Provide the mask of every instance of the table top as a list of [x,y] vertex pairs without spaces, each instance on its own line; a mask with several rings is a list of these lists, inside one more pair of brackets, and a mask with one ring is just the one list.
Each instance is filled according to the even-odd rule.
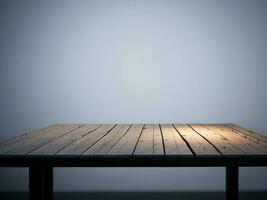
[[142,165],[160,166],[160,163],[164,163],[169,166],[183,164],[181,163],[193,165],[204,163],[212,165],[220,165],[228,160],[228,164],[235,161],[251,164],[257,164],[266,163],[267,159],[267,137],[252,131],[233,124],[57,124],[34,131],[0,142],[0,165],[22,164],[27,165],[35,161],[53,163],[53,165],[67,166],[84,163],[88,164],[105,166],[105,162],[109,166],[114,165],[123,166],[127,164],[131,165],[142,163]]

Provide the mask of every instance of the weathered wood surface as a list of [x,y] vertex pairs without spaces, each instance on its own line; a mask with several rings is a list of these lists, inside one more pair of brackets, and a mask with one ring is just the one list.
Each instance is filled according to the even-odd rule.
[[172,155],[181,156],[185,155],[189,156],[193,156],[193,152],[191,151],[189,147],[181,136],[175,129],[173,126],[174,125],[161,125],[161,127],[165,149],[166,156]]
[[164,155],[164,151],[163,142],[161,134],[159,125],[145,125],[140,137],[138,141],[134,152],[134,156],[142,155],[146,155],[150,156],[152,155],[157,156]]
[[200,156],[204,155],[205,156],[209,155],[214,156],[219,156],[220,154],[220,153],[208,140],[199,134],[195,131],[190,126],[186,125],[179,125],[175,124],[174,126],[176,129],[181,135],[188,143],[188,144],[194,152],[196,156]]
[[31,132],[31,133],[23,135],[19,137],[5,141],[4,141],[2,146],[0,143],[0,155],[2,154],[17,155],[24,155],[36,149],[37,149],[43,145],[53,141],[54,140],[68,133],[81,127],[83,125],[66,125],[62,124],[64,125],[56,125],[46,128]]
[[57,124],[0,142],[0,156],[21,156],[30,157],[43,156],[55,158],[65,156],[77,156],[77,158],[104,157],[108,157],[112,158],[117,156],[123,158],[148,157],[153,159],[154,157],[169,158],[179,158],[210,157],[221,158],[231,156],[267,156],[267,137],[257,133],[233,124]]

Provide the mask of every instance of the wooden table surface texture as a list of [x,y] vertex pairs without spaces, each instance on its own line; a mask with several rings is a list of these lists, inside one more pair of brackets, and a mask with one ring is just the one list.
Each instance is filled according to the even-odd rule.
[[267,137],[234,124],[56,124],[45,128],[34,131],[0,142],[0,156],[51,156],[56,157],[65,156],[90,157],[114,157],[118,156],[127,157],[136,157],[140,156],[155,157],[169,157],[173,156],[182,157],[217,157],[257,155],[263,156],[267,155]]

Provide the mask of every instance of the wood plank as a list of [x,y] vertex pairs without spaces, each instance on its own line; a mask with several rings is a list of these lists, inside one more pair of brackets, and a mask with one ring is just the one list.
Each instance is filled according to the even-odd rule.
[[24,137],[22,141],[17,142],[5,151],[3,152],[1,152],[1,154],[12,155],[24,155],[32,151],[45,144],[74,130],[82,126],[83,125],[59,125],[59,127],[48,129],[45,133],[41,134],[40,135],[39,131],[37,135],[31,135],[33,136],[26,139]]
[[71,144],[65,148],[55,154],[58,155],[80,155],[89,148],[93,145],[99,140],[111,131],[116,125],[112,124],[105,124],[103,125],[94,131],[89,134],[88,134],[76,141]]
[[229,124],[226,126],[233,128],[233,129],[241,132],[249,136],[254,137],[254,138],[262,141],[266,143],[267,143],[267,137],[261,134],[251,130],[244,128],[241,127],[237,125],[233,124]]
[[22,142],[29,139],[33,137],[37,137],[41,135],[46,134],[48,132],[53,132],[59,130],[57,129],[61,129],[61,126],[59,124],[55,124],[41,129],[36,130],[11,138],[8,139],[0,142],[0,151],[1,153],[6,152],[11,149],[15,147],[13,146],[16,146],[18,142]]
[[134,152],[134,156],[137,155],[153,155],[153,125],[145,125],[140,137],[138,141]]
[[148,125],[150,124],[146,125],[145,126],[142,132],[135,149],[134,156],[143,155],[163,156],[164,155],[164,151],[163,142],[161,131],[159,125],[152,124]]
[[218,125],[215,124],[205,124],[203,126],[219,134],[223,137],[226,139],[224,140],[229,140],[234,146],[238,148],[244,152],[249,155],[252,155],[256,153],[256,149],[252,146],[248,145],[244,141],[239,138],[241,137],[236,137],[235,133],[230,132],[228,131],[224,131],[219,123]]
[[222,125],[218,126],[223,130],[224,130],[235,133],[236,138],[237,137],[240,137],[242,141],[243,141],[249,145],[250,145],[262,151],[267,153],[267,143],[263,142],[263,141],[250,136],[243,133],[232,128],[228,126]]
[[153,145],[154,143],[153,149],[154,151],[153,152],[154,156],[162,155],[166,154],[164,152],[163,140],[161,132],[160,127],[159,125],[153,125],[154,132],[153,133]]
[[223,156],[244,156],[253,155],[267,156],[267,143],[264,141],[265,137],[253,132],[249,132],[248,130],[232,124],[187,124],[189,125],[170,124],[160,125],[156,124],[140,125],[115,125],[111,124],[97,125],[90,124],[84,125],[78,124],[72,125],[58,124],[49,127],[30,132],[21,136],[13,138],[0,142],[0,155],[5,156],[9,155],[16,156],[31,155],[56,156],[75,156],[79,157],[98,156],[120,156],[124,157],[147,156],[152,159],[154,156],[177,157],[212,156],[219,157],[221,152]]
[[139,137],[143,129],[144,125],[140,124],[133,124],[127,132],[107,153],[107,155],[118,155],[127,157],[131,157],[133,153]]
[[220,134],[228,140],[235,146],[241,150],[245,152],[250,155],[263,155],[267,154],[267,149],[263,148],[262,146],[252,142],[246,138],[241,136],[235,132],[222,125],[216,125],[212,124],[214,125],[203,125],[206,127]]
[[194,156],[193,154],[185,142],[178,133],[172,125],[171,125],[165,124],[167,125],[160,125],[161,127],[162,133],[165,149],[166,156],[188,156],[192,157]]
[[190,127],[188,125],[184,124],[183,125],[179,124],[174,124],[174,126],[176,129],[181,135],[188,143],[196,155],[197,156],[220,156],[221,154],[206,140],[196,132]]
[[94,124],[87,124],[66,134],[48,143],[29,153],[29,155],[53,155],[55,154],[62,149],[79,139],[84,136],[100,127],[100,125]]
[[242,138],[243,141],[248,142],[249,142],[249,144],[258,148],[265,150],[267,150],[267,143],[266,143],[263,141],[251,136],[237,130],[227,125],[220,125],[221,129],[226,130],[233,132]]
[[113,145],[115,145],[118,140],[127,132],[130,127],[130,125],[117,125],[116,127],[109,132],[110,133],[104,136],[104,137],[82,154],[85,155],[99,155],[103,156],[107,154],[107,152],[111,149]]
[[227,139],[221,135],[213,131],[206,128],[199,124],[189,124],[189,126],[193,128],[193,129],[211,142],[222,154],[226,156],[241,155],[245,155],[247,154],[235,146]]

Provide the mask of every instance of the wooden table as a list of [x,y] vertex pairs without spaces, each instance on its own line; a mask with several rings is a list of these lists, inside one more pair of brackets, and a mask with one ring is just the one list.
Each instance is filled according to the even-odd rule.
[[175,167],[184,166],[197,167],[202,166],[211,167],[215,166],[226,167],[226,199],[231,200],[238,199],[238,166],[267,166],[267,137],[233,124],[154,124],[147,125],[136,124],[57,124],[7,140],[0,143],[0,167],[29,167],[29,196],[30,200],[51,200],[53,197],[53,167]]

